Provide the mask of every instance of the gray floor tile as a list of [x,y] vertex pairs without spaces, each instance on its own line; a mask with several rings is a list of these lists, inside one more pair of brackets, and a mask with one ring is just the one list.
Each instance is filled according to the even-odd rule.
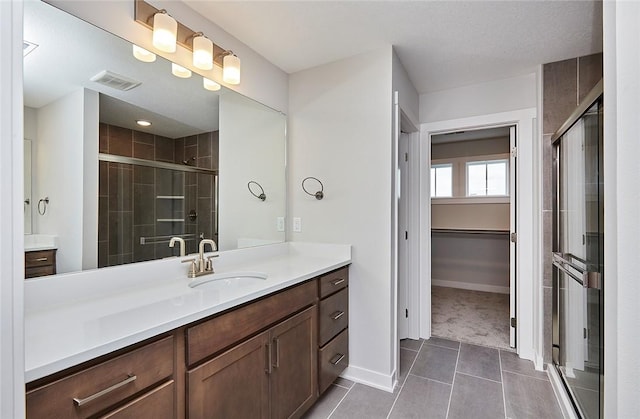
[[466,419],[470,418],[479,419],[489,419],[504,418],[505,415],[502,388],[502,384],[491,381],[462,374],[456,374],[450,403],[448,419]]
[[451,340],[432,336],[430,339],[424,341],[425,344],[438,346],[453,349],[459,349],[460,343],[456,341]]
[[412,374],[425,378],[436,380],[448,384],[452,383],[458,355],[458,351],[437,346],[423,345],[410,372]]
[[355,384],[353,381],[340,377],[338,377],[334,382],[333,384],[350,389]]
[[460,349],[460,354],[458,362],[457,371],[463,373],[479,377],[501,382],[501,376],[499,352],[496,349],[462,343]]
[[347,389],[332,384],[311,408],[303,417],[306,419],[326,419],[337,406],[348,391]]
[[391,412],[390,418],[406,419],[413,418],[422,418],[426,419],[445,418],[446,416],[451,386],[445,384],[411,375],[407,379]]
[[391,409],[396,397],[395,393],[390,393],[360,384],[356,383],[343,400],[331,416],[331,419],[339,419],[368,418],[372,419],[381,418],[386,418]]
[[400,370],[398,378],[398,385],[402,385],[402,384],[406,378],[413,363],[418,354],[418,352],[402,348],[400,350]]
[[547,419],[558,418],[563,418],[559,405],[556,399],[550,382],[541,380],[534,378],[508,372],[503,372],[507,416],[514,419],[529,418],[543,418]]
[[422,339],[415,340],[411,339],[402,339],[400,342],[400,348],[409,349],[411,350],[418,351],[422,345],[423,341]]
[[512,352],[501,350],[500,353],[502,370],[512,372],[529,376],[546,380],[548,380],[547,372],[542,371],[537,371],[534,367],[533,362],[525,359],[521,359],[517,354]]

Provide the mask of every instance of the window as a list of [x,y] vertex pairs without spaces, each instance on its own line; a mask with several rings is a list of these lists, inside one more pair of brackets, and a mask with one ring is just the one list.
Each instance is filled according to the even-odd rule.
[[453,180],[452,176],[453,172],[452,168],[452,164],[439,164],[437,165],[432,165],[431,170],[431,197],[452,197],[452,190]]
[[508,179],[509,175],[508,168],[508,160],[503,160],[475,161],[466,163],[466,172],[467,196],[508,196]]

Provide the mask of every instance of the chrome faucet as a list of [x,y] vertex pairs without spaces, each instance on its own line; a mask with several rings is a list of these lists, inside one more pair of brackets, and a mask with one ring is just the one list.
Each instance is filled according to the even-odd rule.
[[213,252],[217,252],[217,246],[214,240],[208,239],[202,239],[199,245],[199,253],[198,258],[192,258],[184,260],[183,259],[182,263],[192,262],[191,263],[188,273],[188,278],[194,278],[203,275],[210,274],[214,273],[212,258],[219,256],[217,255],[208,256],[205,261],[204,253],[205,245],[209,244]]
[[180,257],[186,256],[185,255],[185,240],[179,237],[173,237],[170,239],[169,246],[170,248],[174,248],[175,242],[179,242],[180,244]]

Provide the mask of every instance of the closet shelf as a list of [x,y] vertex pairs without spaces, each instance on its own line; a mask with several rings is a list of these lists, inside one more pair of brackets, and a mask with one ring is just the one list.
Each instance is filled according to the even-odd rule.
[[507,230],[500,230],[478,229],[441,229],[435,228],[431,229],[432,233],[447,234],[478,234],[501,235],[509,235],[511,231]]

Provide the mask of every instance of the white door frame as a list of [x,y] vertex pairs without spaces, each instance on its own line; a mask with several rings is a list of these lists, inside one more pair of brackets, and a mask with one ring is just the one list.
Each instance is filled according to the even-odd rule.
[[431,211],[429,187],[431,136],[438,133],[461,129],[475,129],[515,125],[517,132],[517,146],[518,150],[517,169],[518,174],[517,183],[519,198],[516,204],[518,241],[516,264],[518,285],[516,291],[517,313],[517,351],[520,357],[534,361],[537,369],[542,369],[542,349],[540,343],[543,338],[543,325],[536,320],[536,314],[542,312],[541,262],[538,247],[540,240],[539,228],[541,209],[537,191],[539,187],[537,173],[537,166],[539,158],[536,145],[540,140],[537,133],[536,108],[529,108],[520,110],[421,124],[419,179],[420,213],[419,230],[420,234],[419,251],[420,256],[419,277],[420,336],[428,339],[431,335]]

